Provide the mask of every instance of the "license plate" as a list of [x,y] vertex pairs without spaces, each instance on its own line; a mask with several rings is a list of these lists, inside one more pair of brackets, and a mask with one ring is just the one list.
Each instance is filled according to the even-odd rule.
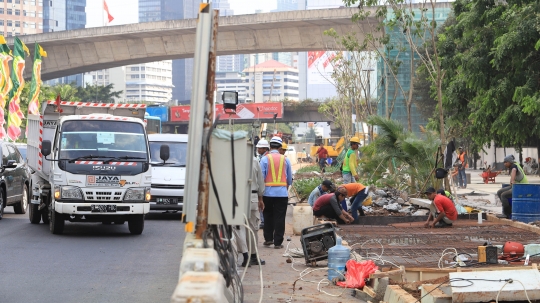
[[172,204],[176,204],[178,203],[178,199],[176,198],[157,198],[157,204],[165,204],[163,205]]
[[116,212],[117,208],[117,206],[115,205],[91,205],[91,211],[94,212],[102,213],[109,212]]

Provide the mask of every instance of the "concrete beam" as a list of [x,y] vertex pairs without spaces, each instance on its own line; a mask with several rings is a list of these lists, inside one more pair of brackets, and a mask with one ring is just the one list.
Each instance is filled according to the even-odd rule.
[[[28,44],[30,50],[34,50],[32,43],[39,42],[50,55],[43,60],[42,79],[47,80],[69,75],[120,66],[171,59],[193,58],[196,27],[197,19],[185,19],[83,29],[39,34],[21,37],[23,41]],[[288,52],[333,49],[338,49],[334,40],[322,33],[332,27],[339,33],[356,33],[358,39],[363,39],[365,33],[372,33],[377,23],[376,18],[369,18],[359,23],[353,23],[350,18],[358,10],[351,8],[294,11],[220,17],[218,35],[218,55],[224,55],[275,52]],[[32,64],[27,64],[24,77],[30,77]],[[8,44],[13,45],[13,38],[7,38]],[[373,33],[380,37],[380,33]]]

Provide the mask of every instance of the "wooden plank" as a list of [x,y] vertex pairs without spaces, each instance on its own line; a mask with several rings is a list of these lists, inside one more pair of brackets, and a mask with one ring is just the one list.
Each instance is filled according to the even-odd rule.
[[399,268],[401,269],[387,271],[385,272],[377,272],[372,274],[371,273],[369,277],[370,279],[388,277],[394,275],[401,275],[403,272],[404,268]]
[[377,294],[376,293],[372,288],[368,286],[364,286],[363,291],[370,296],[370,297],[375,298]]
[[498,218],[495,215],[491,214],[487,214],[487,221],[496,222],[498,222],[502,224],[509,225],[516,228],[522,229],[533,232],[537,234],[540,234],[540,227],[523,223],[524,222],[513,221],[508,219]]

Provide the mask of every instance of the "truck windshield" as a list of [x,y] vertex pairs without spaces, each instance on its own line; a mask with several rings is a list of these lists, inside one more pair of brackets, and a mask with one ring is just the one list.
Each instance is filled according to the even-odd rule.
[[135,157],[147,159],[147,147],[143,125],[138,123],[119,121],[103,121],[93,120],[85,121],[78,120],[76,121],[67,121],[62,124],[61,135],[59,143],[60,147],[60,159],[72,159],[91,155],[105,158],[126,157]]
[[151,164],[159,164],[164,162],[160,158],[160,149],[161,145],[165,144],[169,146],[170,154],[169,158],[164,165],[169,166],[186,166],[187,143],[183,142],[150,142]]

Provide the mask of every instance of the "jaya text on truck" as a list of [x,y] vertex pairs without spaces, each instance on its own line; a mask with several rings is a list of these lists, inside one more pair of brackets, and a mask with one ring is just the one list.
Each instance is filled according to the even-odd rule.
[[[144,228],[144,215],[149,212],[151,173],[149,166],[149,153],[147,136],[144,123],[145,104],[114,104],[58,101],[49,101],[44,103],[41,116],[28,115],[28,163],[34,172],[31,178],[31,203],[29,207],[29,216],[31,223],[37,224],[41,221],[50,224],[51,233],[58,234],[63,233],[65,221],[76,222],[101,222],[105,224],[124,224],[127,220],[130,233],[141,234]],[[165,147],[161,155],[166,157]]]

